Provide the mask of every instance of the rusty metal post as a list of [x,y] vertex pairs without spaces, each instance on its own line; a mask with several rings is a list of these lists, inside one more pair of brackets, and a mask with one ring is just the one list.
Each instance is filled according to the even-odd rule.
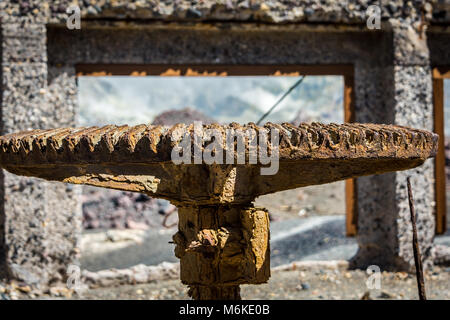
[[260,208],[255,208],[249,203],[244,205],[183,206],[179,204],[179,231],[173,236],[173,240],[176,245],[175,254],[180,260],[180,277],[182,282],[189,286],[189,295],[195,300],[240,300],[240,284],[259,284],[267,282],[270,276],[269,220],[267,210]]
[[410,178],[408,176],[407,180],[408,194],[409,204],[411,216],[411,220],[413,231],[413,249],[415,262],[417,283],[418,285],[418,292],[420,300],[426,300],[425,286],[424,283],[422,262],[421,258],[420,249],[418,242],[416,223],[416,218],[414,205],[412,191],[410,182]]

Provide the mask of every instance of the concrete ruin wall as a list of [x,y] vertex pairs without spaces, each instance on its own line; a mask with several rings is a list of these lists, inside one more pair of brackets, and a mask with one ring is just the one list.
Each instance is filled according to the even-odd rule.
[[[431,22],[449,23],[448,8],[437,1],[392,1],[383,7],[383,31],[368,31],[365,27],[366,7],[379,1],[318,1],[269,1],[264,4],[248,1],[227,1],[220,5],[213,1],[194,2],[183,0],[174,5],[172,1],[151,2],[117,1],[107,4],[80,5],[83,19],[81,30],[68,30],[65,26],[67,1],[37,1],[15,2],[6,0],[0,3],[1,80],[0,101],[2,134],[33,128],[50,128],[74,125],[76,109],[76,63],[259,64],[353,64],[355,69],[356,122],[394,123],[432,130],[432,115],[430,58],[433,64],[449,61],[449,49],[434,44],[430,55],[425,38],[418,38],[422,15]],[[46,283],[53,278],[62,278],[69,263],[76,258],[76,240],[80,233],[80,205],[77,201],[77,188],[28,178],[20,178],[4,172],[1,182],[0,241],[0,268],[4,274],[25,280]],[[359,243],[360,249],[353,262],[358,266],[377,264],[383,268],[406,269],[413,265],[405,176],[412,175],[419,222],[419,237],[427,264],[431,261],[434,232],[433,203],[433,163],[430,159],[424,166],[413,170],[358,179]],[[221,23],[204,27],[188,23],[175,26],[148,22],[152,21],[199,22],[203,20]],[[311,25],[307,28],[294,24],[276,27],[275,23],[298,23],[308,26],[308,22],[323,23],[327,25]],[[251,25],[254,21],[271,23],[272,25]],[[250,22],[244,26],[237,22]],[[439,57],[433,53],[440,49]]]
[[[4,171],[1,177],[1,190],[0,225],[1,223],[0,240],[2,246],[0,264],[2,273],[31,283],[41,282],[46,283],[53,280],[61,280],[69,263],[74,259],[76,253],[75,246],[81,230],[81,206],[78,202],[79,187],[15,176]],[[63,76],[52,77],[52,81],[48,81],[51,76],[47,63],[46,28],[43,24],[21,23],[3,23],[1,27],[2,47],[2,65],[1,70],[2,86],[1,113],[2,117],[1,126],[2,134],[34,128],[50,128],[74,125],[75,100],[69,96],[76,93],[76,87],[67,85]]]

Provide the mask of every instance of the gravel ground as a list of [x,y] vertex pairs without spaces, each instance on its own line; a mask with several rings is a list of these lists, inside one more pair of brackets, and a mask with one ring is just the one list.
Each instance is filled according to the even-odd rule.
[[[383,272],[381,279],[381,289],[368,291],[366,286],[367,274],[362,270],[346,271],[315,269],[309,270],[274,271],[268,283],[263,285],[242,285],[241,295],[243,299],[282,299],[305,300],[329,299],[336,300],[344,299],[349,300],[361,300],[368,292],[370,299],[386,299],[390,300],[403,299],[418,299],[415,275],[404,273],[395,273]],[[52,295],[34,296],[32,298],[47,299],[135,299],[142,300],[165,299],[189,299],[186,287],[181,284],[179,280],[169,280],[137,285],[125,285],[114,287],[91,289],[84,291],[82,297],[65,292],[60,298],[56,292]],[[450,299],[450,268],[437,268],[425,274],[426,291],[428,299]],[[29,294],[19,292],[13,295],[15,299],[30,299]]]
[[258,197],[255,201],[255,205],[267,208],[274,220],[279,220],[321,215],[345,215],[345,181],[339,181],[333,183],[322,185],[311,186],[283,191]]
[[[357,245],[354,238],[345,237],[345,216],[316,216],[293,219],[275,221],[271,223],[271,267],[287,264],[293,261],[312,260],[348,260],[356,253]],[[127,268],[138,264],[155,265],[164,262],[178,262],[173,253],[174,247],[169,242],[176,231],[176,228],[167,229],[163,228],[147,230],[106,230],[88,231],[84,233],[80,247],[82,252],[81,267],[90,271],[95,271],[112,268]]]
[[105,269],[114,268],[120,269],[127,268],[140,264],[151,265],[156,265],[165,262],[179,262],[173,253],[174,245],[169,243],[172,239],[172,235],[176,233],[176,228],[167,229],[161,228],[149,230],[123,230],[91,231],[84,233],[80,244],[82,255],[80,260],[82,268],[91,271],[97,271]]
[[271,266],[274,267],[287,264],[293,261],[318,260],[348,260],[356,253],[357,249],[356,239],[345,236],[345,216],[317,216],[315,217],[308,217],[301,219],[293,219],[277,221],[271,223]]

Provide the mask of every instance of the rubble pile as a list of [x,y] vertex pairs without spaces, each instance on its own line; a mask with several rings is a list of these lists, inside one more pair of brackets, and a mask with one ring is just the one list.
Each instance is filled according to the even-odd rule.
[[165,125],[172,126],[178,123],[190,124],[196,121],[200,121],[204,124],[210,124],[216,122],[215,120],[208,117],[202,113],[196,110],[189,108],[185,108],[180,110],[170,110],[162,113],[155,117],[152,123],[154,125]]
[[148,229],[149,227],[160,226],[164,215],[168,214],[176,210],[176,207],[172,205],[166,200],[152,198],[144,194],[97,188],[96,187],[84,186],[82,195],[83,225],[83,229],[121,229],[125,228],[134,229]]

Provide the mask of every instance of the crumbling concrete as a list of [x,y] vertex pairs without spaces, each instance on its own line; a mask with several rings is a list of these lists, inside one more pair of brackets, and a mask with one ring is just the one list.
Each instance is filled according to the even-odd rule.
[[[364,178],[358,180],[358,187],[359,214],[363,215],[364,219],[358,219],[358,237],[359,251],[352,261],[352,265],[356,267],[367,267],[375,261],[382,269],[399,270],[412,270],[414,264],[413,253],[411,244],[412,238],[409,208],[407,200],[406,181],[407,176],[413,175],[412,179],[415,199],[422,199],[416,202],[416,210],[421,213],[418,215],[419,233],[419,241],[426,268],[433,264],[433,244],[435,225],[434,213],[430,204],[434,203],[434,178],[433,165],[432,161],[427,161],[424,165],[408,172],[397,172],[389,175]],[[432,87],[431,71],[429,57],[429,49],[426,43],[426,37],[408,24],[391,21],[392,26],[393,64],[388,69],[385,76],[386,82],[392,84],[386,91],[385,99],[389,109],[385,110],[386,116],[392,117],[392,122],[397,124],[425,129],[432,131],[434,127],[433,120]],[[381,203],[376,203],[373,198],[382,198],[386,200]]]
[[[0,277],[8,277],[35,284],[46,284],[50,282],[63,280],[68,264],[73,263],[77,255],[76,244],[81,231],[81,205],[78,201],[79,189],[69,185],[64,186],[36,179],[18,177],[7,172],[3,172],[0,178],[1,189],[0,224]],[[48,85],[48,75],[46,41],[46,29],[44,25],[36,23],[20,23],[2,23],[0,30],[1,50],[2,54],[0,74],[1,80],[0,100],[1,108],[1,131],[5,133],[34,128],[49,128],[59,126],[74,126],[74,109],[70,107],[71,99],[65,100],[73,87],[65,87],[64,79],[56,77],[51,85]],[[63,99],[65,108],[61,108],[60,103]]]

